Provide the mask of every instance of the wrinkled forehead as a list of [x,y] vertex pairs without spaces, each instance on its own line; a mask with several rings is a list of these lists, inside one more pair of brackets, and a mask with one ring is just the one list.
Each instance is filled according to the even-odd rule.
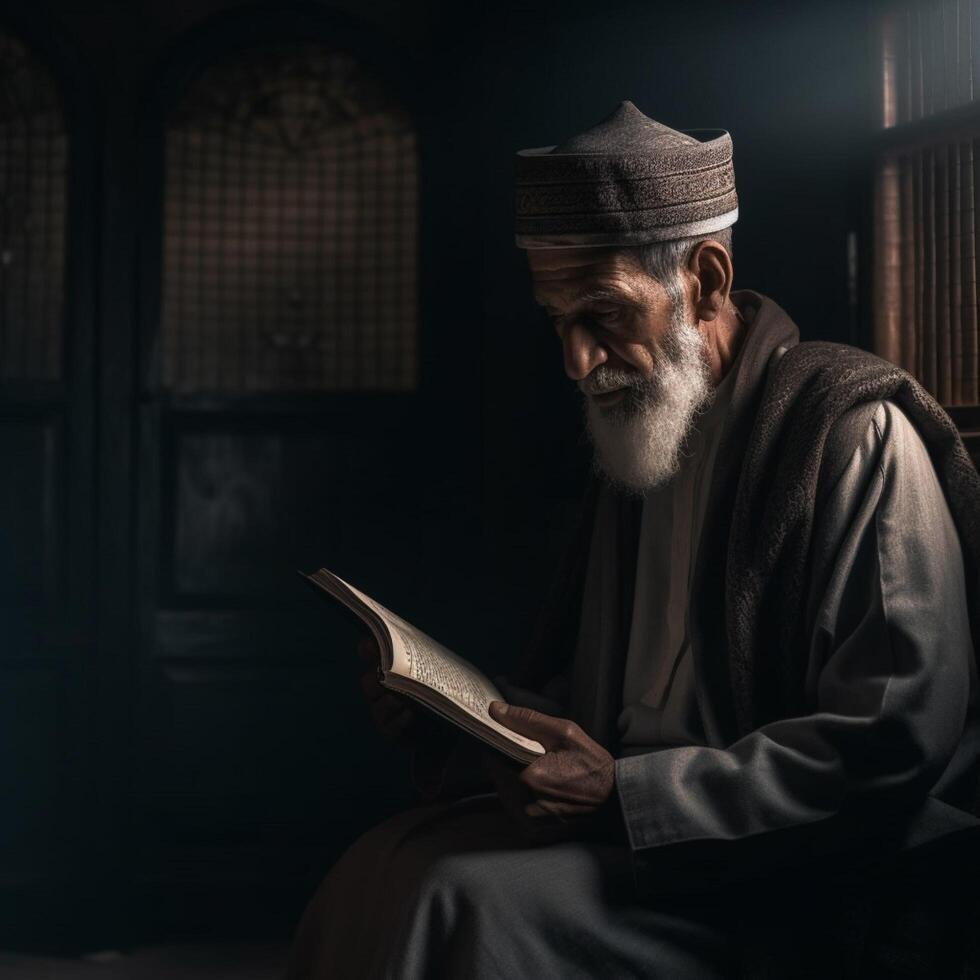
[[622,290],[628,292],[637,272],[636,262],[618,248],[568,248],[564,249],[528,249],[527,256],[535,299],[544,305],[554,300],[568,301],[581,292],[597,287]]

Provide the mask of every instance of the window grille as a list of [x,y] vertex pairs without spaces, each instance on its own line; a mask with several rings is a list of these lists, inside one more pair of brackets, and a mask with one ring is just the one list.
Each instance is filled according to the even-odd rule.
[[977,273],[977,218],[980,188],[980,78],[977,74],[980,52],[980,0],[934,0],[930,2],[884,3],[879,6],[881,147],[877,159],[875,194],[874,330],[876,351],[915,374],[942,404],[952,406],[980,403]]
[[412,389],[416,383],[416,242],[417,172],[415,135],[408,116],[350,55],[316,44],[300,43],[252,49],[209,68],[189,89],[168,122],[166,133],[162,307],[162,372],[164,384],[176,391],[247,392],[297,390]]
[[0,33],[0,380],[58,380],[62,373],[62,347],[67,179],[67,130],[59,92],[54,77],[18,39]]
[[980,78],[975,77],[977,56],[980,43],[980,4],[975,0],[909,0],[905,2],[889,2],[879,3],[879,27],[882,49],[882,125],[889,127],[916,121],[970,103],[980,95]]

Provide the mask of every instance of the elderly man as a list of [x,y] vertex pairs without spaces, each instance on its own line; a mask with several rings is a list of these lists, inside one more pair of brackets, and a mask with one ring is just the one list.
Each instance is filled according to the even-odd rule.
[[582,392],[597,474],[533,650],[491,713],[504,724],[543,743],[547,753],[523,770],[487,756],[496,794],[452,800],[483,775],[472,744],[450,738],[367,676],[365,688],[380,728],[414,740],[417,774],[443,800],[398,816],[357,841],[332,871],[307,910],[294,946],[292,977],[719,977],[735,975],[938,976],[958,962],[956,904],[915,934],[909,856],[932,864],[974,834],[980,747],[973,629],[980,613],[980,481],[949,419],[910,376],[862,351],[830,344],[801,344],[792,321],[772,300],[750,291],[733,291],[731,228],[738,214],[729,134],[676,132],[648,118],[626,101],[606,121],[560,145],[518,154],[518,245],[526,249],[535,293],[561,340],[566,373]]

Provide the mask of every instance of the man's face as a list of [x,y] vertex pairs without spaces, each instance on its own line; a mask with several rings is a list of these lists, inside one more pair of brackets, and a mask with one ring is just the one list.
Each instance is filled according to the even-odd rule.
[[680,289],[675,290],[676,302],[662,285],[644,272],[630,254],[611,248],[530,250],[528,254],[535,298],[548,314],[562,343],[565,370],[584,395],[588,430],[596,451],[596,467],[610,482],[631,493],[643,493],[667,481],[677,471],[684,441],[697,411],[710,398],[711,388],[703,338],[683,305]]
[[[664,287],[645,274],[630,255],[614,248],[533,249],[527,252],[536,300],[548,314],[562,343],[565,372],[574,382],[583,382],[599,364],[647,379],[654,377],[660,342],[671,324],[672,304]],[[610,406],[624,397],[622,391],[591,395],[599,406]]]

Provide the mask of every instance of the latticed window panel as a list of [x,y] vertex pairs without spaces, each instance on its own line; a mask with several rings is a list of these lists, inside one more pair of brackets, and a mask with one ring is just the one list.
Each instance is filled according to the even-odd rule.
[[980,124],[976,107],[980,97],[980,0],[875,0],[877,30],[880,47],[879,106],[882,147],[877,157],[874,205],[874,345],[877,352],[910,371],[946,406],[980,405],[980,295],[977,288],[980,260],[978,215],[980,211]]
[[62,102],[54,77],[17,38],[0,34],[0,380],[58,380],[62,373],[68,139]]
[[881,122],[884,127],[898,126],[932,116],[974,102],[980,95],[980,0],[876,0],[881,56]]
[[417,159],[415,134],[406,113],[349,55],[318,44],[300,43],[252,49],[211,67],[191,86],[168,123],[166,135],[162,304],[162,375],[164,384],[175,391],[232,391],[410,389],[416,385],[416,291]]
[[972,405],[980,403],[980,331],[978,327],[978,280],[977,220],[980,184],[980,128],[974,138],[934,141],[889,154],[880,161],[875,190],[876,237],[875,244],[875,332],[878,351],[915,375],[942,404],[949,406]]

